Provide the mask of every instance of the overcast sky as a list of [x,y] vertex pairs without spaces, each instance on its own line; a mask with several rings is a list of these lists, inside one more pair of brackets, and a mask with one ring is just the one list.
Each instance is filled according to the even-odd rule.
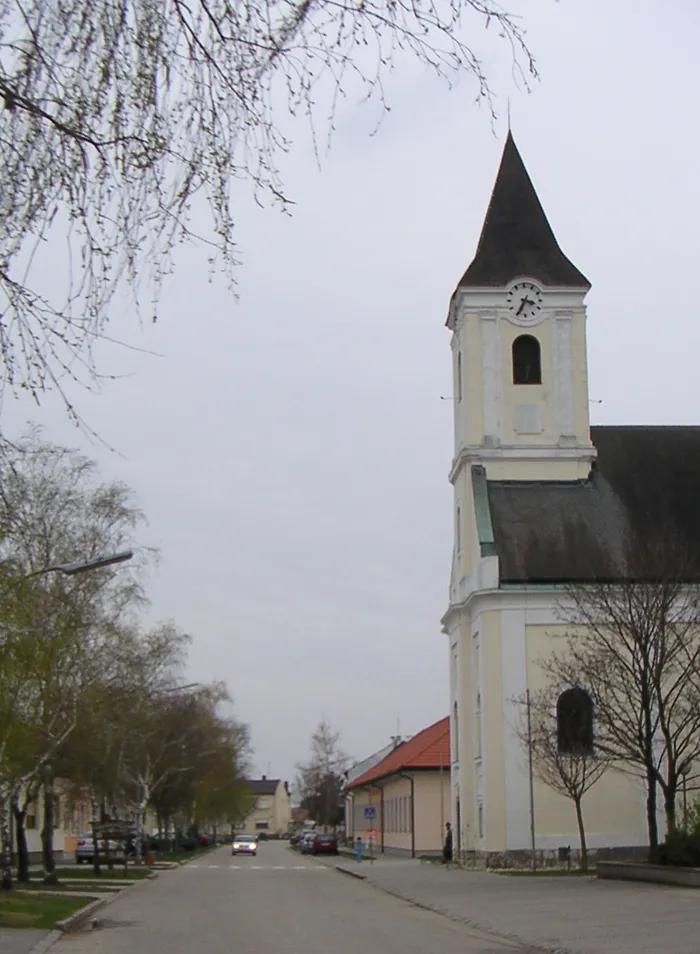
[[590,279],[588,337],[592,423],[700,423],[699,156],[700,138],[700,7],[695,0],[511,0],[524,17],[542,79],[529,95],[513,85],[506,48],[484,47],[503,116],[494,130],[467,79],[452,91],[414,67],[395,72],[387,86],[392,111],[375,136],[370,136],[377,113],[351,100],[341,106],[333,147],[319,171],[304,127],[298,127],[297,147],[282,165],[287,188],[297,204],[292,218],[259,208],[241,194],[238,234],[243,259],[236,302],[221,281],[209,282],[204,254],[187,249],[166,289],[159,324],[140,328],[130,315],[111,331],[161,358],[113,349],[103,358],[103,370],[126,375],[96,395],[74,393],[85,419],[119,455],[89,441],[69,425],[59,402],[49,399],[39,411],[26,402],[4,401],[4,433],[15,434],[28,419],[45,423],[48,438],[78,446],[98,459],[104,479],[125,479],[135,490],[150,520],[142,543],[160,547],[163,563],[151,581],[152,619],[171,618],[194,636],[190,675],[195,680],[226,679],[234,696],[236,714],[251,725],[257,771],[291,779],[322,716],[340,731],[346,752],[363,759],[396,732],[414,733],[448,712],[447,643],[438,623],[446,607],[452,547],[451,494],[447,478],[452,453],[450,387],[449,333],[444,327],[448,299],[474,252],[506,133],[506,96],[510,96],[513,133],[563,250]]

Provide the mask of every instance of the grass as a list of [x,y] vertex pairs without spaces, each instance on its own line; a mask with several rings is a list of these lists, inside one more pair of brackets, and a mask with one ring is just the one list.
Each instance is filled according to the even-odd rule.
[[105,865],[101,865],[102,876],[96,876],[92,866],[76,865],[57,867],[56,872],[59,879],[84,879],[99,882],[100,878],[107,880],[135,880],[149,877],[150,868],[142,867],[128,867],[125,871],[122,865],[109,870]]
[[595,868],[591,866],[588,870],[584,871],[579,868],[563,869],[537,869],[534,871],[530,869],[486,869],[495,874],[513,877],[562,877],[591,876],[595,876]]
[[82,908],[92,899],[88,896],[84,898],[64,897],[39,894],[35,896],[19,895],[12,892],[0,892],[0,927],[42,929],[51,930],[56,922],[69,916]]
[[206,855],[210,851],[214,850],[212,846],[188,851],[158,852],[153,853],[154,862],[175,862],[186,861]]
[[121,890],[121,887],[116,885],[104,884],[99,881],[86,882],[78,884],[68,883],[61,881],[55,885],[47,885],[40,881],[35,880],[28,882],[15,882],[14,887],[19,890],[27,890],[52,894],[64,892],[91,892],[106,893]]

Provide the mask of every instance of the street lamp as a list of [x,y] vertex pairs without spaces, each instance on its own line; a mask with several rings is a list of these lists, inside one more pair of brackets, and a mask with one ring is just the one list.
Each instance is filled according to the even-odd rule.
[[687,778],[690,771],[690,764],[685,764],[681,770],[682,782],[683,810],[683,822],[684,828],[687,828],[688,821],[687,798]]
[[52,565],[33,572],[27,575],[24,579],[55,572],[70,576],[80,574],[131,560],[134,555],[133,551],[128,550],[110,554],[105,554],[86,561],[77,561],[69,563]]

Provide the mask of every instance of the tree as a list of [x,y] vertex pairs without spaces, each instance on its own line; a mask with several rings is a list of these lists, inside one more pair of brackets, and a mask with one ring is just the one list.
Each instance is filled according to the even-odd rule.
[[[575,810],[580,843],[581,870],[588,870],[588,856],[582,805],[584,796],[599,779],[609,766],[609,761],[594,749],[593,722],[589,721],[585,713],[580,717],[582,710],[569,709],[565,715],[561,711],[560,701],[567,693],[566,689],[561,695],[549,688],[518,699],[523,715],[516,730],[523,749],[532,762],[533,774],[554,791],[572,801]],[[578,687],[572,687],[569,691],[588,698],[587,694]]]
[[[386,109],[385,78],[408,55],[450,83],[466,72],[474,78],[478,97],[494,108],[489,80],[479,54],[470,41],[477,26],[487,27],[511,49],[515,69],[525,84],[537,73],[519,21],[492,0],[451,0],[425,5],[402,0],[290,0],[122,0],[29,0],[21,6],[6,3],[0,7],[0,40],[4,52],[0,72],[0,175],[7,186],[0,216],[0,279],[1,347],[5,382],[39,396],[50,386],[64,394],[61,377],[93,373],[92,344],[105,333],[110,303],[119,289],[130,288],[134,302],[155,300],[177,244],[196,235],[190,220],[194,201],[201,196],[209,213],[208,228],[199,236],[230,277],[237,260],[234,239],[236,180],[245,180],[260,202],[267,199],[287,209],[290,204],[278,171],[278,158],[292,145],[280,118],[306,114],[314,132],[316,111],[327,108],[330,131],[340,99],[355,92]],[[60,293],[38,281],[48,254],[54,261],[63,246],[66,286]]]
[[[86,559],[133,544],[133,533],[143,517],[122,484],[99,484],[94,463],[69,450],[42,441],[40,430],[34,430],[16,444],[0,446],[0,563],[2,567],[3,598],[0,610],[0,640],[7,664],[0,674],[0,690],[8,692],[0,746],[0,785],[4,790],[2,804],[16,792],[15,806],[28,786],[40,783],[44,801],[43,856],[47,880],[54,880],[53,823],[55,763],[61,748],[77,724],[77,708],[92,681],[108,678],[117,647],[115,623],[143,601],[140,580],[129,571],[106,568],[71,577],[45,572],[48,568],[78,559]],[[5,881],[8,877],[9,846],[1,809],[0,813]],[[14,813],[21,823],[22,811]]]
[[342,819],[343,811],[340,802],[345,781],[344,776],[349,760],[339,746],[340,734],[332,730],[326,721],[322,720],[311,737],[311,751],[309,763],[298,765],[297,786],[300,794],[302,807],[308,810],[311,818],[324,827],[338,825]]
[[676,805],[680,781],[700,757],[700,596],[697,560],[671,532],[651,538],[630,537],[625,542],[625,572],[622,579],[569,586],[563,615],[574,627],[567,637],[565,650],[542,661],[553,683],[586,687],[595,708],[598,751],[644,779],[650,850],[653,855],[658,845],[657,786],[661,788],[668,832],[676,828]]

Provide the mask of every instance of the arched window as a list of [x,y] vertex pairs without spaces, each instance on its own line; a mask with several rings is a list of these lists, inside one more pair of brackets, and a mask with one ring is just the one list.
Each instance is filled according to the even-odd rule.
[[556,708],[557,730],[557,745],[559,753],[579,756],[592,755],[594,750],[593,713],[593,703],[588,693],[580,687],[573,687],[564,691],[558,698]]
[[538,339],[531,335],[521,335],[514,340],[512,346],[513,383],[517,385],[538,385],[542,383],[541,368],[541,358],[540,345]]
[[457,354],[457,366],[456,370],[457,384],[457,401],[460,402],[462,401],[462,355],[460,350]]

